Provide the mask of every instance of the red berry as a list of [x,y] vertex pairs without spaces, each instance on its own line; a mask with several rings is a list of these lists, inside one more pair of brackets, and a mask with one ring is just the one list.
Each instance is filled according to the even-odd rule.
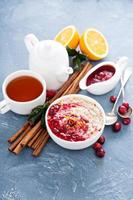
[[121,104],[127,108],[128,111],[129,107],[129,103],[128,102],[125,102]]
[[110,99],[111,102],[114,103],[115,103],[117,97],[115,96],[111,96]]
[[105,156],[105,150],[102,148],[101,148],[96,151],[96,155],[101,158]]
[[105,140],[105,137],[104,136],[100,136],[100,137],[97,142],[99,142],[101,145],[104,144]]
[[105,80],[107,80],[111,78],[113,76],[108,74],[105,76]]
[[47,90],[46,95],[47,99],[50,99],[54,97],[56,93],[56,91],[54,90]]
[[117,132],[121,130],[121,123],[120,122],[116,122],[113,126],[114,133],[115,132]]
[[102,145],[99,143],[97,142],[93,144],[93,148],[94,150],[98,150],[98,149],[102,148]]
[[129,118],[123,118],[122,123],[125,125],[129,125],[131,123],[131,119]]
[[96,79],[101,80],[101,77],[100,76],[96,74],[95,77]]
[[99,75],[101,78],[101,79],[105,76],[104,72],[100,72]]
[[119,106],[118,110],[120,114],[124,115],[125,113],[126,115],[127,109],[124,105],[120,105],[122,106]]
[[59,111],[60,107],[60,105],[58,104],[56,104],[52,106],[49,110],[48,115],[53,116]]

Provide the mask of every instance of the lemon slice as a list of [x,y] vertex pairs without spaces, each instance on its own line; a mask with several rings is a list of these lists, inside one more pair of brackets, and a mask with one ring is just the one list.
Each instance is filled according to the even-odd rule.
[[64,28],[56,35],[55,40],[61,43],[62,45],[66,47],[67,46],[71,47],[69,48],[73,48],[75,49],[78,45],[80,38],[78,33],[75,27],[71,25],[72,26],[68,26]]
[[80,49],[84,54],[88,56],[89,59],[94,60],[98,60],[102,59],[106,57],[108,53],[108,44],[106,39],[102,33],[95,29],[89,29],[85,31],[82,35],[80,41]]

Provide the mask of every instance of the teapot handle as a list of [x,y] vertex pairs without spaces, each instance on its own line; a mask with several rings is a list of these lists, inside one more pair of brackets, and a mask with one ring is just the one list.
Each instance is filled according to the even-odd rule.
[[39,41],[37,37],[33,34],[29,34],[25,36],[24,41],[27,49],[30,54],[33,48]]
[[122,72],[124,70],[128,63],[128,57],[124,56],[122,57],[121,57],[116,60],[116,63],[120,68]]

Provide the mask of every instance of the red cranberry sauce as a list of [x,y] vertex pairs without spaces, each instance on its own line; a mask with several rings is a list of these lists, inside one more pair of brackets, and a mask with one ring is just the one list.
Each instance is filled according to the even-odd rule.
[[[73,141],[77,142],[78,141],[82,141],[86,139],[84,136],[88,129],[88,121],[81,116],[76,116],[76,115],[69,112],[69,110],[71,107],[80,106],[80,105],[72,103],[68,103],[70,104],[56,104],[52,106],[49,110],[48,115],[48,124],[53,133],[58,137],[65,140],[69,141]],[[67,109],[67,113],[66,111]]]
[[113,66],[109,65],[105,65],[103,66],[102,66],[94,71],[93,73],[89,75],[87,79],[86,84],[88,86],[94,83],[101,82],[105,81],[109,79],[113,76],[115,72],[115,68]]

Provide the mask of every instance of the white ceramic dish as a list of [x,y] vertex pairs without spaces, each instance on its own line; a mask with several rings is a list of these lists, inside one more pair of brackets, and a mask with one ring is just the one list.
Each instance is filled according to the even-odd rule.
[[[119,81],[122,73],[128,62],[128,58],[126,57],[121,57],[117,62],[113,62],[109,61],[102,62],[93,67],[92,69],[88,71],[88,72],[83,78],[80,82],[79,85],[80,89],[85,90],[86,90],[91,93],[95,95],[102,95],[108,93],[110,91],[114,88],[115,88]],[[109,79],[105,81],[92,84],[88,86],[86,84],[87,79],[89,75],[91,75],[94,71],[103,66],[106,66],[104,65],[109,65],[113,67],[114,67],[115,71],[114,75]]]
[[[31,70],[21,70],[14,72],[7,76],[3,83],[2,87],[3,97],[4,95],[4,100],[0,102],[0,113],[3,114],[9,111],[10,110],[18,114],[25,115],[29,114],[33,108],[34,108],[39,105],[44,103],[46,99],[46,83],[42,76],[35,72]],[[35,99],[31,101],[24,102],[20,102],[12,100],[7,94],[6,89],[7,86],[10,81],[18,77],[22,77],[20,76],[30,76],[35,78],[39,80],[41,83],[43,87],[43,90],[40,96],[39,96]]]
[[[65,149],[78,150],[86,148],[95,143],[102,134],[105,126],[105,114],[103,109],[101,105],[95,100],[87,96],[78,94],[70,94],[72,95],[68,95],[61,97],[53,102],[49,107],[46,113],[45,118],[47,130],[50,136],[55,142],[56,143],[62,147],[67,148]],[[98,134],[94,135],[90,138],[83,141],[73,142],[65,140],[62,139],[56,136],[51,130],[49,126],[47,121],[47,117],[49,110],[51,107],[53,105],[59,102],[63,99],[68,98],[68,96],[71,97],[76,97],[80,98],[79,97],[88,101],[91,102],[95,103],[97,107],[101,110],[103,117],[103,125],[101,130]]]

